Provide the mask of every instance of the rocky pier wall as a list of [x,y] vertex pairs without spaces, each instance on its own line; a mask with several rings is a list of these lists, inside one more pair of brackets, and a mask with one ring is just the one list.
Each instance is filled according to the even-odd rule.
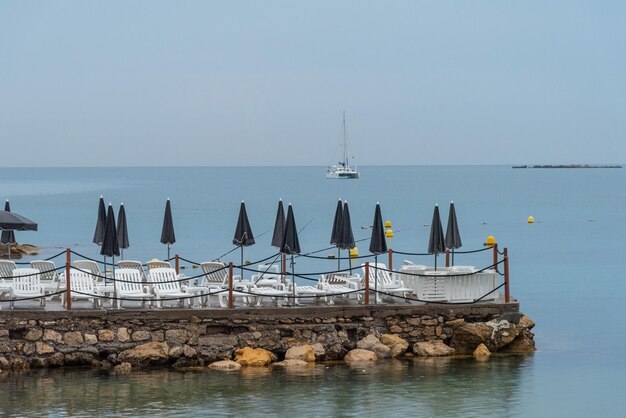
[[305,361],[346,360],[359,350],[375,352],[374,358],[419,355],[471,354],[482,344],[490,352],[502,351],[529,352],[534,350],[533,335],[530,331],[534,325],[529,318],[520,313],[518,303],[503,304],[394,306],[319,307],[194,310],[190,309],[151,310],[25,311],[0,311],[0,370],[87,365],[100,368],[187,367],[207,366],[215,362],[235,360],[239,364],[251,364],[242,358],[246,351],[261,350],[269,354],[265,364],[290,358],[288,351],[296,347],[311,347],[314,353],[304,356]]

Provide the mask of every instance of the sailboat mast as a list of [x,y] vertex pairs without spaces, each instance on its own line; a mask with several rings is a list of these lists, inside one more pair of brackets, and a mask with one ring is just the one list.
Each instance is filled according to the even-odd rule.
[[348,156],[347,151],[346,132],[345,111],[344,109],[343,114],[343,158],[344,166],[348,168]]

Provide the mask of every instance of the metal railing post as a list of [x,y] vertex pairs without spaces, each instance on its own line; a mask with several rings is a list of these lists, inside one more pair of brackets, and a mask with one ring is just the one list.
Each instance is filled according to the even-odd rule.
[[508,249],[505,247],[503,251],[504,255],[504,282],[505,302],[508,303],[510,302],[510,285],[509,268]]
[[177,276],[179,273],[180,266],[179,263],[179,256],[177,253],[175,256],[175,269]]
[[66,248],[66,266],[65,270],[66,280],[66,310],[71,311],[71,283],[70,279],[71,263],[71,252],[70,248]]
[[393,251],[390,247],[388,250],[389,271],[393,271]]
[[364,304],[365,306],[369,305],[369,262],[365,262],[365,270],[364,285],[365,289],[364,300]]
[[493,262],[494,268],[496,271],[497,273],[498,269],[498,247],[497,243],[493,245]]
[[231,309],[234,307],[233,300],[233,263],[229,261],[229,276],[228,297],[228,308]]

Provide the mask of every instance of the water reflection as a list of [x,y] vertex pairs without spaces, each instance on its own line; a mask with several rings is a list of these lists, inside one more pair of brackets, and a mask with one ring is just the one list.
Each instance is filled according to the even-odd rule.
[[198,415],[272,415],[341,416],[407,414],[432,416],[513,415],[520,410],[525,388],[523,382],[530,378],[533,357],[495,357],[486,362],[478,362],[471,358],[465,359],[438,358],[384,361],[372,366],[323,365],[289,368],[244,368],[237,372],[207,371],[180,372],[166,371],[137,372],[126,375],[116,375],[88,370],[54,371],[38,371],[0,376],[0,401],[4,416],[92,416],[167,415],[171,416]]

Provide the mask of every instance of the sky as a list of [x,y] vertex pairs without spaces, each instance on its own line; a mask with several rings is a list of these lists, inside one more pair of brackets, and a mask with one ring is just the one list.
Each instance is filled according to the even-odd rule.
[[342,111],[346,111],[347,137],[350,153],[358,165],[406,165],[626,163],[626,2],[620,1],[341,1],[190,1],[58,1],[0,0],[0,132],[1,166],[95,166],[330,165],[339,157]]

